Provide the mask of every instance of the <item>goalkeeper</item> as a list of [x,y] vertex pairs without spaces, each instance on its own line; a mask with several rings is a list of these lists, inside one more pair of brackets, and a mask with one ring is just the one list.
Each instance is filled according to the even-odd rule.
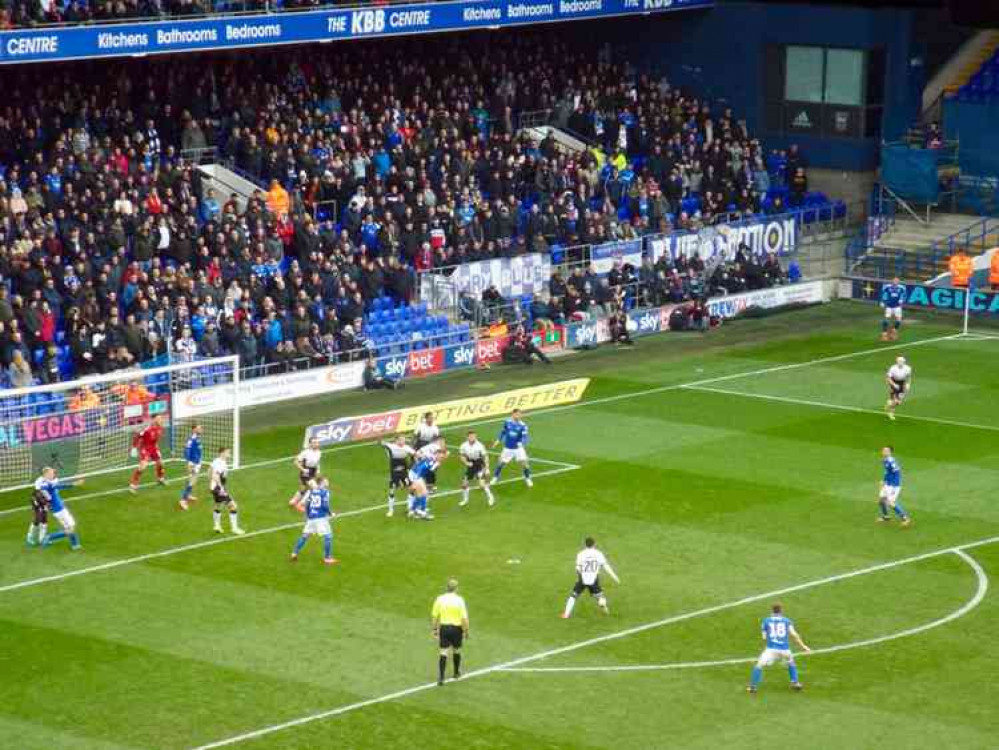
[[157,481],[160,485],[166,485],[165,472],[159,447],[159,441],[163,433],[163,417],[158,415],[153,418],[152,423],[135,434],[132,443],[132,457],[138,457],[138,465],[132,474],[129,488],[132,493],[136,493],[142,475],[150,462],[154,462]]

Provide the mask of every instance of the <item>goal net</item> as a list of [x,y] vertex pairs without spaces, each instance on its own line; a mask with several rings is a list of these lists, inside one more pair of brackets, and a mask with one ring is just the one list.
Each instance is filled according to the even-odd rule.
[[239,466],[238,358],[226,357],[145,369],[132,369],[68,382],[0,392],[0,487],[4,491],[29,487],[44,466],[53,466],[62,478],[81,478],[130,468],[135,462],[130,453],[134,434],[158,415],[163,417],[165,429],[160,447],[165,461],[182,461],[187,438],[194,423],[203,426],[202,443],[207,459],[221,447],[231,447],[233,467]]

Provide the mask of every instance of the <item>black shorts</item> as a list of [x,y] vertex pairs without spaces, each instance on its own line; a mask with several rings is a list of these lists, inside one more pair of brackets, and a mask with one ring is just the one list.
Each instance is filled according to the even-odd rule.
[[602,588],[598,577],[593,584],[584,584],[581,578],[578,578],[573,588],[573,596],[578,596],[587,590],[592,596],[600,596],[602,593]]
[[48,510],[46,505],[42,504],[41,505],[32,503],[33,521],[36,525],[42,524],[46,524],[48,519]]
[[309,482],[317,476],[318,472],[318,468],[312,468],[300,472],[300,483],[303,487],[307,486]]
[[897,399],[900,399],[904,397],[906,392],[906,384],[895,381],[890,381],[889,386],[889,392],[891,396]]
[[216,504],[223,504],[231,502],[232,499],[224,485],[211,490],[213,499]]
[[465,476],[466,480],[470,481],[476,479],[481,478],[485,471],[485,464],[483,460],[476,460],[466,467]]
[[389,483],[389,488],[403,488],[408,487],[410,483],[408,477],[408,469],[404,467],[400,469],[392,469],[390,474]]
[[439,629],[439,642],[440,648],[451,648],[460,649],[463,642],[463,630],[461,626],[453,625],[441,625]]

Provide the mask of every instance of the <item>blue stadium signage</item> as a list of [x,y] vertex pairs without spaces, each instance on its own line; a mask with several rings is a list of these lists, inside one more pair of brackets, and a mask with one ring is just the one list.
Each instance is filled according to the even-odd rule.
[[123,56],[138,56],[285,44],[296,44],[358,38],[441,32],[629,15],[707,8],[714,5],[714,0],[480,0],[476,2],[418,3],[375,8],[341,9],[311,12],[188,20],[175,20],[113,25],[82,26],[0,32],[0,60],[1,64]]
[[[905,305],[909,307],[939,310],[949,310],[964,311],[967,294],[966,290],[924,285],[906,284]],[[970,299],[966,303],[971,313],[986,313],[992,315],[999,315],[999,294],[987,291],[972,290]],[[879,302],[882,286],[888,282],[871,280],[853,280],[853,298]]]

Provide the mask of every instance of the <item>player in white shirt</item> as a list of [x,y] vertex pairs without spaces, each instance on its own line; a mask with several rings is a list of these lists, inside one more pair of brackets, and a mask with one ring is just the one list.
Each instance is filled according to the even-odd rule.
[[886,376],[886,381],[889,391],[889,396],[886,406],[886,411],[889,419],[894,420],[897,407],[904,401],[911,387],[912,381],[912,368],[907,363],[905,358],[900,356],[888,370]]
[[[436,424],[433,412],[426,412],[423,416],[422,420],[413,432],[413,448],[418,452],[425,447],[435,442],[441,435],[440,429]],[[436,488],[436,469],[433,469],[426,478],[428,488],[432,493]]]
[[306,497],[310,491],[311,483],[320,473],[321,453],[318,438],[311,438],[306,446],[295,458],[294,462],[299,474],[299,488],[289,501],[289,506],[299,508],[300,504]]
[[459,451],[460,458],[465,468],[465,474],[462,481],[462,499],[458,506],[465,506],[469,502],[470,484],[471,480],[477,480],[479,485],[483,490],[487,498],[487,502],[490,507],[494,505],[495,499],[489,485],[489,463],[487,450],[474,431],[469,431],[465,442],[461,444]]
[[209,488],[212,494],[214,504],[213,513],[214,531],[218,534],[224,533],[221,522],[223,508],[227,508],[232,533],[238,535],[245,534],[238,522],[238,507],[236,502],[228,492],[227,484],[229,449],[224,447],[219,450],[219,455],[211,462],[211,476]]
[[587,537],[584,543],[586,547],[577,554],[576,563],[577,580],[570,595],[567,600],[563,613],[559,616],[563,619],[569,619],[578,597],[584,590],[597,598],[597,604],[605,614],[609,614],[609,608],[599,580],[599,574],[604,570],[616,583],[620,584],[620,580],[603,554],[596,546],[595,540],[591,537]]

